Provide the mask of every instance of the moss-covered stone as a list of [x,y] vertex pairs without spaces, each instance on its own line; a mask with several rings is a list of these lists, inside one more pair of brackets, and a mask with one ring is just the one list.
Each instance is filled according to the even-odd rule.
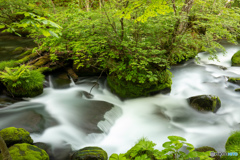
[[21,143],[23,144],[16,144],[9,148],[9,151],[11,156],[13,160],[49,160],[49,157],[47,153],[43,150],[33,145],[32,145],[25,143]]
[[240,85],[240,77],[229,77],[228,79],[228,83],[229,82]]
[[234,90],[237,92],[240,92],[240,88],[238,88]]
[[[213,148],[208,146],[204,146],[202,147],[196,148],[195,151],[202,152],[212,151],[213,152],[218,152]],[[211,158],[214,158],[214,160],[220,160],[220,156],[215,156]],[[210,155],[210,157],[211,157],[211,156]]]
[[237,52],[233,55],[231,59],[232,65],[233,66],[240,66],[240,51]]
[[108,158],[108,154],[107,156],[106,150],[105,152],[102,148],[98,147],[86,147],[84,148],[79,150],[74,153],[71,159],[72,160],[107,160]]
[[0,134],[4,140],[8,147],[13,145],[17,143],[27,143],[32,144],[33,142],[32,138],[30,136],[29,131],[28,133],[25,129],[21,128],[10,127],[8,128],[2,129],[0,132]]
[[191,97],[187,99],[190,106],[195,109],[199,111],[212,111],[214,113],[218,112],[217,111],[221,106],[221,102],[219,98],[220,97],[209,95],[201,95],[197,96]]
[[117,76],[115,76],[111,75],[107,77],[107,81],[109,86],[113,92],[120,96],[122,98],[134,98],[143,96],[147,96],[152,95],[156,93],[169,93],[171,89],[171,87],[172,81],[170,76],[166,73],[166,79],[164,83],[162,83],[154,84],[149,82],[140,84],[141,83],[135,83],[131,81],[127,81],[123,79],[119,80]]
[[25,50],[26,49],[22,47],[18,47],[14,49],[12,53],[15,54],[20,54],[24,52]]
[[240,159],[240,131],[239,131],[232,133],[230,137],[228,139],[225,145],[225,148],[226,152],[237,152],[238,154],[237,158]]

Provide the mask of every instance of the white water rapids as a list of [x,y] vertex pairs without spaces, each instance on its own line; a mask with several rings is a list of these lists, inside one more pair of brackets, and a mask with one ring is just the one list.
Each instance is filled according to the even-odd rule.
[[[71,88],[61,89],[45,88],[43,94],[28,101],[45,104],[45,108],[48,113],[60,123],[58,125],[48,128],[41,134],[31,134],[35,142],[42,142],[51,143],[54,145],[60,145],[64,143],[70,144],[73,149],[78,149],[88,146],[98,146],[106,150],[109,156],[113,153],[124,153],[132,147],[140,138],[145,137],[157,144],[156,149],[162,149],[162,144],[168,140],[167,137],[171,135],[183,136],[187,141],[196,147],[207,146],[213,147],[218,151],[224,151],[224,145],[231,132],[239,129],[240,116],[240,93],[233,90],[240,86],[227,82],[227,76],[234,77],[240,77],[240,67],[231,67],[231,58],[234,53],[240,49],[240,45],[224,44],[227,51],[226,57],[221,53],[218,54],[220,62],[208,60],[208,55],[205,53],[199,53],[200,60],[200,64],[196,64],[193,59],[182,65],[172,67],[173,79],[172,90],[169,95],[157,95],[150,97],[133,99],[122,101],[115,95],[110,92],[106,85],[106,81],[102,80],[99,86],[94,88],[92,92],[93,98],[87,100],[92,101],[101,100],[115,105],[113,108],[105,113],[105,121],[100,121],[97,126],[105,133],[95,133],[85,134],[77,124],[81,121],[81,117],[91,116],[80,112],[85,106],[81,104],[81,100],[76,96],[79,91],[90,91],[92,84],[97,79],[91,78],[80,79],[78,84],[71,84]],[[189,97],[203,94],[220,96],[221,104],[221,108],[215,113],[200,113],[190,108],[186,100]],[[228,69],[224,70],[219,66],[223,66]],[[89,122],[84,122],[87,126]]]

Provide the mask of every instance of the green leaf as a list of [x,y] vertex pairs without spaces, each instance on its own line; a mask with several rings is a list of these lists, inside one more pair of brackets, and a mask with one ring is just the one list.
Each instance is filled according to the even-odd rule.
[[0,24],[0,29],[5,28],[5,25],[4,24]]
[[41,32],[44,36],[48,37],[51,36],[51,35],[48,30],[46,30],[42,29]]
[[186,141],[186,139],[182,137],[178,136],[168,136],[168,139],[172,141],[176,141],[181,140],[182,141]]
[[171,149],[175,147],[171,145],[174,143],[170,142],[166,142],[162,145],[164,148]]

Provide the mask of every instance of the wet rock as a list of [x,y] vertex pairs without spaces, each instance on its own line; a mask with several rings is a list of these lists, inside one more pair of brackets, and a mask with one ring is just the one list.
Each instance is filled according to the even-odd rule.
[[74,115],[80,117],[76,123],[76,119],[74,119],[72,120],[72,124],[74,124],[78,127],[82,129],[81,130],[87,134],[94,133],[103,133],[103,131],[98,127],[98,123],[105,120],[104,115],[105,115],[107,111],[111,110],[114,105],[110,103],[107,102],[94,100],[94,101],[87,99],[86,99],[89,95],[91,99],[91,96],[87,92],[83,91],[81,93],[80,91],[78,95],[79,99],[78,108],[80,113],[77,114],[79,115]]
[[72,152],[71,144],[70,146],[69,144],[63,145],[56,147],[53,148],[50,144],[39,142],[36,143],[34,143],[34,145],[46,151],[46,152],[49,156],[50,160],[70,160],[70,156]]
[[20,101],[20,98],[19,100],[17,99],[12,98],[2,95],[0,95],[0,108],[4,108],[5,107],[13,104]]
[[234,90],[237,92],[240,92],[240,88],[238,88]]
[[20,143],[27,143],[32,144],[33,142],[32,138],[30,136],[29,131],[28,133],[25,129],[21,128],[10,127],[8,128],[2,129],[0,132],[0,134],[3,139],[8,147],[9,147],[15,144]]
[[102,148],[98,147],[86,147],[84,148],[79,150],[74,153],[71,159],[72,160],[107,160],[108,158],[108,154],[107,156],[106,150],[105,152]]
[[69,88],[70,86],[71,81],[68,76],[68,73],[64,71],[56,70],[58,71],[54,71],[51,75],[51,80],[53,87],[53,88],[58,89],[60,89]]
[[195,109],[199,111],[210,111],[214,113],[218,112],[217,111],[221,106],[221,102],[219,98],[220,97],[209,95],[198,95],[200,96],[196,96],[188,98],[187,100],[190,106]]
[[0,129],[2,129],[8,127],[12,127],[23,128],[29,132],[32,133],[39,133],[43,132],[46,128],[57,125],[59,123],[47,113],[44,108],[45,106],[42,104],[38,103],[20,102],[21,103],[16,103],[1,110],[0,111],[0,121],[4,121],[5,123],[0,124]]
[[25,143],[21,143],[23,144],[16,144],[9,148],[9,152],[13,160],[49,160],[49,157],[47,153],[43,150],[33,145],[32,145]]
[[240,77],[228,77],[228,82],[229,82],[240,85]]
[[232,66],[240,66],[240,51],[236,52],[232,57],[231,60]]

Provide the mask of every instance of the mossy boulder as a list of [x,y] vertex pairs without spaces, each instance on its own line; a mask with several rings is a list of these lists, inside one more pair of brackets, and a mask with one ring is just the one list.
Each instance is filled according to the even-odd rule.
[[2,129],[0,132],[0,134],[8,147],[9,147],[15,144],[20,143],[27,143],[32,144],[33,142],[32,138],[30,136],[29,131],[28,133],[25,129],[21,128],[10,127],[8,128]]
[[9,148],[9,152],[13,160],[49,160],[49,156],[48,155],[44,150],[37,147],[36,146],[25,143],[21,143],[23,144],[16,144],[12,146]]
[[238,159],[240,159],[240,131],[239,131],[232,133],[230,137],[228,139],[225,145],[225,148],[226,152],[237,152],[238,154]]
[[86,147],[84,148],[79,150],[74,153],[71,159],[72,160],[107,160],[108,158],[108,154],[107,156],[106,150],[105,152],[102,148],[98,147]]
[[232,57],[231,60],[232,66],[240,66],[240,51],[236,52]]
[[198,95],[200,96],[196,96],[188,98],[187,100],[190,106],[195,109],[199,111],[210,111],[214,113],[218,112],[217,111],[221,106],[221,102],[219,98],[220,97],[209,95]]
[[[203,147],[196,148],[195,151],[202,152],[212,151],[213,152],[217,152],[214,148],[207,146],[201,146]],[[211,158],[214,158],[214,160],[220,160],[220,156],[215,156]]]
[[228,79],[228,83],[229,82],[240,85],[240,77],[229,77]]
[[108,76],[107,79],[108,84],[112,91],[118,95],[122,98],[134,98],[144,96],[155,95],[153,94],[161,93],[165,94],[170,92],[171,91],[171,87],[172,81],[170,76],[169,76],[167,72],[165,75],[167,77],[163,78],[165,79],[163,82],[153,83],[148,82],[144,83],[135,83],[131,81],[127,81],[124,79],[119,79],[117,76],[111,75]]

